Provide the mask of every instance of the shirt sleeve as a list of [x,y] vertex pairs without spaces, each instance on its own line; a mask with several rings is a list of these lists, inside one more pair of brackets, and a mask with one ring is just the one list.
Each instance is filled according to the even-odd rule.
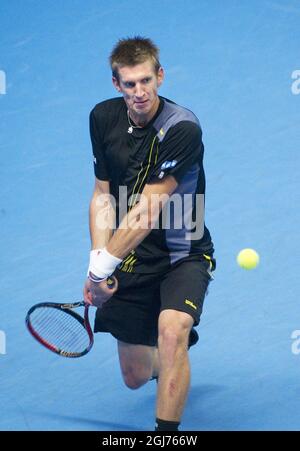
[[147,180],[148,183],[153,182],[157,179],[162,179],[168,175],[172,175],[176,180],[178,184],[184,176],[195,163],[202,164],[203,154],[202,132],[199,125],[190,121],[182,121],[169,129],[165,137],[158,147],[158,150],[155,162],[150,171]]
[[102,123],[101,118],[96,115],[95,109],[93,109],[90,114],[90,135],[92,146],[94,161],[94,172],[96,177],[100,180],[108,180],[110,179],[106,161],[105,154],[105,150],[103,142],[103,138],[101,134],[99,125]]

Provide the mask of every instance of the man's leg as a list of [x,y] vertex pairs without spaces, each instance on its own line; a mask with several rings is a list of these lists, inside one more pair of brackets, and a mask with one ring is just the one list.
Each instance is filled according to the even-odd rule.
[[179,422],[183,411],[190,383],[190,369],[188,353],[188,340],[190,331],[194,323],[193,318],[187,313],[169,309],[162,311],[159,317],[159,337],[158,341],[159,373],[157,399],[157,408],[156,415],[160,420],[176,422]]
[[121,370],[124,381],[127,386],[132,389],[136,389],[148,382],[151,377],[158,375],[158,355],[157,348],[153,346],[137,345],[121,342],[123,341],[118,341],[118,351]]

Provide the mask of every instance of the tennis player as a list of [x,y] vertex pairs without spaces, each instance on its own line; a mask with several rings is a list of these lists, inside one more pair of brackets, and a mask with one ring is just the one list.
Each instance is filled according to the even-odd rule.
[[[153,378],[157,379],[156,431],[178,431],[190,383],[190,367],[188,349],[199,340],[195,328],[199,323],[205,295],[215,267],[214,250],[210,234],[204,223],[205,177],[203,167],[203,153],[202,134],[198,119],[192,112],[159,95],[158,90],[164,80],[164,71],[159,62],[159,50],[151,40],[137,36],[132,38],[119,40],[110,56],[113,84],[121,96],[101,102],[94,107],[90,115],[90,130],[94,159],[95,187],[90,206],[90,230],[92,246],[88,275],[84,288],[84,299],[97,307],[94,330],[98,332],[109,332],[117,339],[120,365],[125,384],[132,389],[137,389]],[[107,285],[107,278],[113,274],[116,284],[111,290]]]

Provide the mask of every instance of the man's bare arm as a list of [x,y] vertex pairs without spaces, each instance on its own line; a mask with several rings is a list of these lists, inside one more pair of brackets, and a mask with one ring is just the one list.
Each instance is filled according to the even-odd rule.
[[89,225],[92,249],[101,249],[106,246],[112,237],[115,225],[115,206],[112,201],[112,197],[110,195],[109,181],[102,181],[95,178],[95,186],[89,209]]
[[[145,185],[140,201],[130,211],[123,219],[118,229],[113,233],[113,228],[107,227],[102,234],[98,228],[98,219],[101,220],[101,214],[108,214],[108,204],[100,209],[97,201],[98,189],[94,194],[91,205],[90,219],[92,243],[93,249],[97,248],[101,248],[107,243],[105,247],[95,258],[91,257],[89,272],[89,279],[86,281],[84,289],[84,298],[87,302],[99,307],[118,289],[118,281],[115,277],[115,287],[111,290],[108,288],[105,279],[114,272],[114,269],[131,250],[136,248],[151,231],[158,219],[161,210],[177,186],[177,182],[172,176],[168,176],[162,181],[155,183]],[[108,186],[102,183],[101,194],[106,194],[102,192]],[[157,196],[163,196],[162,202],[157,203]],[[152,196],[156,197],[154,203]],[[141,223],[142,227],[138,226]]]
[[[106,247],[107,251],[116,257],[123,259],[131,250],[136,248],[151,231],[159,216],[161,210],[171,194],[173,193],[177,186],[176,180],[172,176],[168,176],[164,179],[151,184],[146,184],[142,193],[141,200],[123,219],[119,227],[109,241]],[[157,203],[157,196],[161,196],[162,202]],[[138,226],[142,224],[142,228]]]

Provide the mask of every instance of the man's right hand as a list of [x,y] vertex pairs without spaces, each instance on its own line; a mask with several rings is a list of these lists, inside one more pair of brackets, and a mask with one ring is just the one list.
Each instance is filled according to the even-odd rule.
[[107,284],[107,280],[103,280],[102,282],[98,283],[94,282],[89,279],[86,280],[84,287],[83,294],[85,302],[96,307],[101,308],[104,302],[105,302],[117,291],[118,287],[118,282],[115,276],[109,276],[114,282],[113,288],[109,288],[109,285]]

